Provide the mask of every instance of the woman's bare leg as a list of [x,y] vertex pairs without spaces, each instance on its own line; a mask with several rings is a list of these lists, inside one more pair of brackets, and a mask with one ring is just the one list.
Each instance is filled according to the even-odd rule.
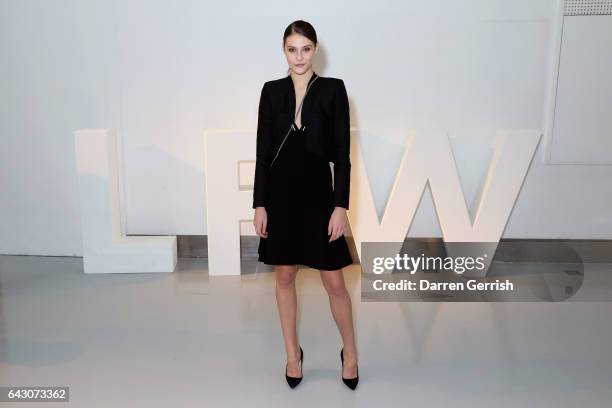
[[340,332],[344,347],[343,355],[344,357],[344,369],[342,375],[345,378],[354,378],[357,374],[357,353],[354,333],[352,313],[352,305],[349,293],[345,285],[342,269],[332,271],[320,270],[321,279],[329,297],[330,306],[333,317]]
[[295,280],[298,270],[295,265],[278,265],[275,267],[276,273],[276,295],[277,303],[285,345],[287,356],[287,375],[294,377],[301,377],[302,375],[299,364],[300,354],[299,344],[297,338],[296,322],[297,312],[297,298],[295,284]]

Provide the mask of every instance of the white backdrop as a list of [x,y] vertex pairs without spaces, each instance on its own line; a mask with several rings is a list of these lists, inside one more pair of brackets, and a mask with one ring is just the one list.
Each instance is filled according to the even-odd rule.
[[[440,128],[449,130],[467,202],[472,198],[487,167],[497,128],[545,129],[551,118],[550,90],[555,88],[560,4],[559,0],[485,0],[306,2],[268,1],[264,3],[191,1],[79,0],[6,0],[0,3],[1,82],[4,97],[0,107],[0,192],[0,254],[81,255],[78,200],[74,153],[74,130],[84,128],[117,128],[121,140],[123,219],[127,234],[206,234],[203,130],[237,128],[255,131],[259,93],[264,81],[286,76],[286,63],[281,47],[283,29],[294,19],[306,19],[316,27],[321,47],[314,69],[319,75],[343,78],[349,94],[352,126],[369,135],[361,141],[378,211],[383,211],[409,128]],[[548,139],[540,145],[503,237],[507,238],[611,238],[612,225],[612,166],[589,163],[589,158],[601,160],[601,151],[612,151],[612,138],[578,132],[569,141],[567,132],[551,145],[556,158],[572,158],[572,151],[581,151],[580,164],[546,165]],[[409,237],[442,236],[428,192],[423,198]],[[574,29],[574,35],[587,35]]]

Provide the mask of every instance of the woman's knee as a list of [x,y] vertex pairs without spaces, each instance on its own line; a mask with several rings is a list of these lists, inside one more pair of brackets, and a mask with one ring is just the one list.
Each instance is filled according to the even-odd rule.
[[335,284],[327,286],[326,285],[326,290],[330,298],[343,298],[347,295],[347,290],[344,284],[340,284]]
[[282,288],[286,288],[294,284],[297,273],[297,269],[295,266],[285,265],[278,265],[276,268],[276,285]]
[[342,276],[336,272],[324,271],[321,274],[323,283],[325,288],[327,292],[330,297],[345,297],[347,290]]

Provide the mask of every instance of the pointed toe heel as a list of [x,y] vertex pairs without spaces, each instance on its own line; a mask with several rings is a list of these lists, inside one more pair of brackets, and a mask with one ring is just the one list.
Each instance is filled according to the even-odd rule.
[[[359,381],[358,366],[357,369],[357,376],[353,378],[344,378],[341,372],[341,376],[342,380],[346,386],[347,386],[354,391],[357,386]],[[344,364],[343,353],[343,349],[342,347],[340,354],[342,365],[342,369]]]
[[[303,371],[301,377],[296,377],[288,376],[287,373],[287,364],[286,366],[286,370],[285,377],[288,384],[291,388],[295,388],[301,381],[303,377]],[[303,359],[303,354],[304,354],[302,349],[300,345],[300,371],[302,371]]]

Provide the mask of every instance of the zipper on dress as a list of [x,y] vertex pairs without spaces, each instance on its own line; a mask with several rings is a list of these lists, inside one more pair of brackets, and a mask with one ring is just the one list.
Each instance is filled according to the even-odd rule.
[[292,123],[290,128],[284,138],[281,144],[278,149],[274,158],[270,164],[269,168],[271,168],[279,153],[288,136],[292,129],[294,129],[294,124]]

